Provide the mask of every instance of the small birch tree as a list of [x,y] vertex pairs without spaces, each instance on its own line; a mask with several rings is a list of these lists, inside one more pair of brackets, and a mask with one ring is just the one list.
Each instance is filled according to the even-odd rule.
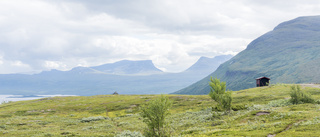
[[226,82],[220,82],[220,80],[216,78],[212,79],[214,78],[211,77],[209,84],[211,88],[210,91],[209,95],[212,99],[218,103],[217,108],[218,110],[223,111],[230,111],[232,106],[232,99],[231,92],[229,91],[226,92]]
[[167,133],[166,127],[167,123],[166,118],[170,113],[169,114],[169,109],[172,105],[172,101],[169,100],[169,98],[162,95],[161,96],[161,97],[150,101],[145,105],[141,107],[142,113],[141,111],[141,116],[145,119],[143,120],[147,125],[148,129],[145,130],[145,136],[156,137],[163,137],[168,136],[168,131]]

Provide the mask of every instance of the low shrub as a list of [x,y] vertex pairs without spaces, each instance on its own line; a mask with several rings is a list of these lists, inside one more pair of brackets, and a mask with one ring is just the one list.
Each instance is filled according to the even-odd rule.
[[231,108],[233,111],[244,110],[248,108],[247,105],[243,104],[239,104],[237,105],[233,105]]
[[5,125],[0,125],[0,129],[6,129],[7,126]]
[[13,116],[10,114],[2,114],[4,115],[0,115],[0,118],[8,118]]
[[311,95],[306,93],[301,90],[300,85],[294,85],[292,86],[291,87],[290,95],[291,97],[290,102],[293,104],[311,103],[314,103],[315,102],[314,99],[311,98]]

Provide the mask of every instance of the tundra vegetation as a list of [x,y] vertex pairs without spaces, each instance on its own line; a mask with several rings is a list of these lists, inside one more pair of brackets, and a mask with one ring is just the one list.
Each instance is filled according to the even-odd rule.
[[[281,84],[277,84],[266,87],[261,87],[231,92],[232,98],[232,104],[231,109],[228,115],[222,115],[226,112],[214,111],[213,113],[211,107],[219,104],[207,95],[166,95],[167,98],[172,101],[172,107],[167,111],[171,114],[166,116],[166,121],[168,126],[166,130],[170,131],[170,136],[183,136],[187,137],[200,136],[266,136],[270,135],[283,136],[312,136],[320,134],[320,107],[319,103],[320,95],[320,89],[311,87],[301,86],[299,90],[310,95],[315,102],[310,103],[302,102],[295,104],[291,101],[292,85]],[[25,136],[43,137],[58,136],[102,136],[111,137],[115,136],[119,137],[124,136],[143,136],[145,131],[148,127],[141,115],[141,107],[157,99],[161,98],[161,95],[100,95],[96,96],[87,96],[57,97],[34,100],[5,103],[0,105],[0,136],[14,137]]]

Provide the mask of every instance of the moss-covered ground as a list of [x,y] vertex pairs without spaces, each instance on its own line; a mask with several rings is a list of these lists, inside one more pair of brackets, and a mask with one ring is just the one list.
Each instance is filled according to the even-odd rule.
[[[290,95],[290,85],[280,84],[266,87],[255,88],[232,92],[234,110],[227,114],[220,112],[212,112],[211,108],[217,104],[207,95],[168,95],[173,102],[173,106],[170,110],[171,114],[168,118],[169,124],[168,131],[173,136],[269,136],[273,135],[280,136],[313,136],[320,135],[320,105],[316,103],[314,104],[303,104],[293,105],[289,103]],[[143,122],[139,114],[139,107],[143,104],[159,96],[160,95],[99,95],[97,96],[87,96],[57,97],[34,100],[5,103],[0,105],[0,136],[31,136],[38,137],[61,136],[114,136],[127,130],[132,131],[142,132],[146,126]],[[316,101],[320,99],[320,88],[304,87],[301,89],[311,94]]]

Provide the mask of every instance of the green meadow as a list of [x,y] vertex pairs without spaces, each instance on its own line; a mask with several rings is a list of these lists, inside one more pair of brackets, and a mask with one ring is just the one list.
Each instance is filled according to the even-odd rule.
[[[294,105],[289,102],[290,96],[290,85],[284,84],[278,84],[267,87],[254,88],[232,92],[233,102],[233,110],[229,113],[211,111],[216,104],[208,95],[166,95],[174,102],[170,111],[171,115],[166,120],[170,123],[167,127],[171,136],[193,137],[196,136],[202,137],[209,136],[292,136],[311,136],[320,135],[320,88],[302,86],[302,90],[310,94],[317,102],[312,104],[309,103]],[[120,136],[125,133],[136,134],[142,133],[146,126],[140,114],[140,106],[161,95],[99,95],[97,96],[82,96],[46,98],[35,100],[11,102],[0,105],[0,136],[5,136],[9,137],[18,136],[43,137],[64,136],[94,136],[103,137]]]

